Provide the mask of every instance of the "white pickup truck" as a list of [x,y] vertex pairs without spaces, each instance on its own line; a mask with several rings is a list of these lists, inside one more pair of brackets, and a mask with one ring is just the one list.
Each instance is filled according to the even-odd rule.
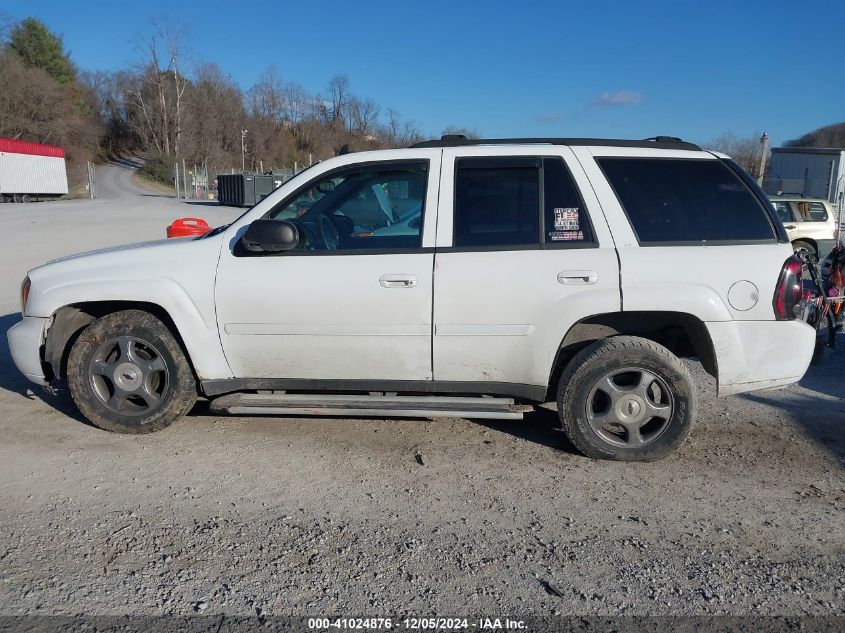
[[695,388],[683,357],[696,357],[716,379],[720,396],[781,386],[800,380],[814,352],[815,331],[795,316],[801,297],[801,265],[773,208],[751,177],[727,158],[669,136],[639,141],[588,139],[470,139],[446,137],[404,149],[347,154],[322,162],[292,179],[232,223],[198,237],[132,245],[63,258],[30,271],[22,286],[22,320],[7,333],[16,366],[32,381],[47,386],[67,384],[75,404],[93,424],[115,432],[142,433],[163,429],[187,413],[199,397],[209,398],[214,411],[231,414],[518,418],[535,404],[556,400],[562,427],[576,447],[590,457],[624,460],[656,460],[678,447],[690,433],[696,410]]

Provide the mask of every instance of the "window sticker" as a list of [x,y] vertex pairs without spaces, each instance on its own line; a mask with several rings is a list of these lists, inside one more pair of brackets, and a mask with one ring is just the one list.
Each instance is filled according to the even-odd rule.
[[554,208],[554,227],[555,231],[577,231],[580,229],[579,220],[579,208]]
[[549,232],[549,237],[551,241],[575,241],[584,240],[584,232],[579,230],[577,231],[557,231]]

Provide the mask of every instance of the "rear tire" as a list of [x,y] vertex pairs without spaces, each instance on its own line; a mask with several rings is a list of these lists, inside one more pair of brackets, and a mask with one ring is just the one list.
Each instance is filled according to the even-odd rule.
[[[792,243],[793,247],[796,252],[804,252],[817,259],[818,254],[816,248],[811,243],[801,240],[797,240]],[[805,280],[810,280],[810,274],[808,268],[808,266],[805,262],[802,267],[802,275]]]
[[85,418],[97,427],[114,432],[133,434],[149,433],[166,428],[189,412],[197,400],[197,384],[190,365],[182,349],[169,330],[157,317],[140,310],[126,310],[109,314],[94,321],[78,336],[70,351],[67,369],[68,386],[73,400]]
[[653,461],[667,456],[681,446],[691,432],[695,417],[696,397],[692,376],[686,366],[666,348],[650,340],[632,336],[617,336],[595,342],[582,350],[570,361],[560,379],[557,390],[558,411],[564,432],[578,450],[590,458],[624,461]]
[[817,256],[817,251],[815,247],[810,243],[802,240],[795,240],[792,244],[795,251],[803,251],[808,253],[814,256]]

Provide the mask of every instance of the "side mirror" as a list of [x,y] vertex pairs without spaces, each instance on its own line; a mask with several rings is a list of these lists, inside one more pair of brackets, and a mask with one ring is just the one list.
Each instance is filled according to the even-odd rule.
[[296,225],[286,220],[274,220],[260,219],[252,222],[241,238],[241,243],[246,250],[252,252],[278,253],[290,250],[296,247],[300,241],[300,232]]

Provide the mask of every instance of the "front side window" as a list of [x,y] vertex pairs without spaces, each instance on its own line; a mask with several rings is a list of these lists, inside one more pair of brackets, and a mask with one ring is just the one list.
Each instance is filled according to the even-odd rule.
[[310,251],[420,248],[422,238],[422,225],[427,177],[427,160],[396,163],[387,163],[333,172],[308,185],[270,212],[267,217],[271,219],[290,220],[300,229],[302,240],[298,250]]
[[789,223],[795,221],[792,215],[792,211],[791,210],[788,202],[780,201],[774,201],[773,205],[778,216],[780,220],[784,223]]
[[641,244],[654,245],[663,243],[698,244],[709,242],[740,242],[775,241],[775,233],[767,211],[757,198],[732,170],[720,160],[608,157],[596,159],[613,188]]

